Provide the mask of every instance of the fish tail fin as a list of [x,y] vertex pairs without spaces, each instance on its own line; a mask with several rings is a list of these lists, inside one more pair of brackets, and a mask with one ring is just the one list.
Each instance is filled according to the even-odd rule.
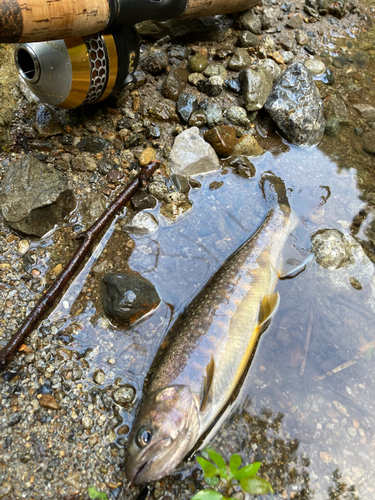
[[273,204],[278,203],[282,211],[288,215],[292,213],[299,219],[306,217],[316,208],[322,206],[328,199],[331,193],[329,187],[325,186],[312,187],[308,186],[298,190],[290,188],[286,189],[284,181],[270,171],[266,171],[261,176],[259,184],[266,201]]

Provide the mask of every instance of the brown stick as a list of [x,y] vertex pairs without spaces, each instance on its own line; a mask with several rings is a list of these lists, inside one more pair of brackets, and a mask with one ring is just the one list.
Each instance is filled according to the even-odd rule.
[[44,295],[38,302],[21,326],[9,341],[7,345],[0,351],[0,370],[4,369],[30,333],[31,333],[45,312],[51,307],[80,265],[93,245],[100,233],[113,218],[116,213],[146,182],[160,165],[160,161],[153,161],[143,168],[135,179],[129,184],[100,217],[88,230],[80,234],[75,238],[78,240],[83,240],[81,245],[60,274]]
[[313,320],[313,309],[311,305],[310,315],[307,332],[306,336],[304,349],[305,351],[305,355],[302,363],[300,369],[300,376],[304,375],[307,358],[310,340],[312,328]]

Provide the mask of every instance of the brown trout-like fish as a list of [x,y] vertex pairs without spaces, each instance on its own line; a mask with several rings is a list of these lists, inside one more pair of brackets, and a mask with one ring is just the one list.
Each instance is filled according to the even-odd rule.
[[129,437],[125,463],[125,471],[127,478],[137,484],[161,478],[173,470],[192,448],[222,411],[236,387],[248,364],[260,334],[276,311],[279,301],[279,295],[275,290],[278,278],[285,274],[282,256],[282,251],[289,236],[301,220],[301,199],[306,210],[325,202],[321,188],[312,198],[308,192],[293,193],[288,200],[284,182],[270,172],[261,176],[260,185],[266,200],[273,203],[263,222],[254,235],[234,253],[211,279],[194,301],[155,370],[151,376]]

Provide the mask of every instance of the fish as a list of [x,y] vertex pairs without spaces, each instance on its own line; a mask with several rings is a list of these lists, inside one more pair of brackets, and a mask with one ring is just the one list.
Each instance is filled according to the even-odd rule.
[[140,484],[161,478],[173,471],[222,412],[246,370],[260,335],[265,329],[277,310],[280,300],[279,293],[275,289],[279,278],[293,276],[304,270],[305,264],[303,260],[283,258],[283,250],[292,231],[298,226],[306,212],[324,203],[327,198],[327,190],[322,187],[288,193],[283,180],[271,172],[265,172],[260,178],[259,184],[269,208],[262,223],[252,236],[238,249],[234,252],[208,282],[192,303],[183,319],[179,322],[177,330],[168,335],[172,340],[151,371],[128,441],[124,465],[126,478],[136,484]]

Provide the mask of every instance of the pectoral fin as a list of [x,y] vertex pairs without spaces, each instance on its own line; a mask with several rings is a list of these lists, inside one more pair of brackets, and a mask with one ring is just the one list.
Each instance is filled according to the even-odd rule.
[[202,400],[200,410],[203,411],[207,404],[208,399],[211,387],[212,387],[212,383],[215,369],[215,364],[213,356],[211,356],[211,359],[206,368],[206,375],[204,381],[204,385],[203,389]]
[[259,313],[258,324],[258,328],[262,331],[267,328],[270,321],[274,315],[279,305],[280,301],[280,297],[278,291],[276,293],[265,295],[262,302]]
[[313,258],[313,254],[296,250],[293,246],[285,246],[283,253],[283,259],[282,263],[281,268],[278,272],[279,279],[290,279],[295,277],[302,272],[305,268],[308,262]]

